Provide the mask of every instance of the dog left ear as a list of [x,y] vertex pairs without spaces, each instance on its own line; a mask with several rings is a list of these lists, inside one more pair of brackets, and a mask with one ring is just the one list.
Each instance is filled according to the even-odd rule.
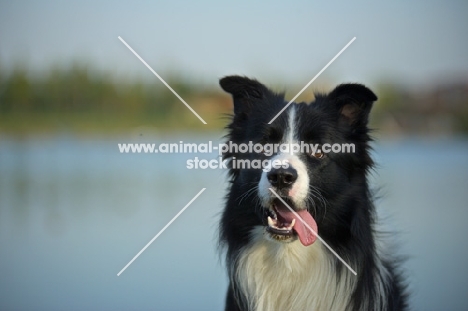
[[359,84],[341,84],[334,89],[328,96],[328,98],[339,114],[341,118],[346,121],[349,125],[356,126],[366,126],[368,122],[368,117],[374,101],[377,101],[377,96],[369,89],[363,85]]

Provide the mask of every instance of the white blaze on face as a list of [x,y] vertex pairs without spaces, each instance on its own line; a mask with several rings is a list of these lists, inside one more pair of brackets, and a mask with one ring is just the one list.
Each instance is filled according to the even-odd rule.
[[[290,167],[296,170],[298,177],[289,191],[289,195],[296,208],[301,209],[305,209],[308,192],[309,178],[306,165],[304,163],[297,154],[292,151],[292,144],[300,145],[296,126],[296,108],[294,103],[288,111],[287,109],[288,117],[288,127],[285,131],[281,144],[290,144],[289,148],[289,152],[280,152],[271,158],[272,161],[277,160],[282,162],[286,160]],[[261,199],[264,206],[268,206],[275,197],[268,189],[272,186],[268,180],[267,177],[268,172],[263,172],[259,184],[259,196]]]

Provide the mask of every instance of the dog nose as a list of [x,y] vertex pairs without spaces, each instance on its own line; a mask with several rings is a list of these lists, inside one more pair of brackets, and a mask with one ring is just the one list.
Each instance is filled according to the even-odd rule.
[[291,167],[286,168],[274,169],[267,174],[267,178],[270,183],[274,186],[278,188],[286,188],[291,186],[297,179],[298,178],[297,171]]

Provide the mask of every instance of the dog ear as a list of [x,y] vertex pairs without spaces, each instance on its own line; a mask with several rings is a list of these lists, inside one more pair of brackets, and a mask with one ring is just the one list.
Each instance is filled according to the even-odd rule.
[[368,122],[368,117],[374,101],[377,101],[377,96],[369,89],[363,85],[359,84],[341,84],[334,89],[328,96],[335,108],[338,111],[340,118],[352,126],[366,126]]
[[223,90],[231,94],[233,98],[234,106],[234,114],[237,115],[241,113],[247,113],[251,110],[253,102],[258,101],[264,99],[269,91],[264,85],[257,81],[246,77],[236,76],[228,76],[220,79],[219,83]]

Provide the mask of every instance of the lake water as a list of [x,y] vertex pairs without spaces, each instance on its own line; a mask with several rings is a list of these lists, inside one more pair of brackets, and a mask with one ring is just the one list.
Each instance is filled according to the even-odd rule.
[[[4,136],[0,141],[0,310],[160,310],[164,311],[199,310],[222,310],[227,279],[216,249],[216,228],[226,186],[226,172],[219,170],[186,170],[186,160],[195,156],[184,154],[119,154],[117,142],[134,142],[130,139],[81,139],[65,136],[43,139],[14,140]],[[378,202],[379,209],[386,218],[386,226],[401,233],[394,238],[401,246],[401,252],[410,256],[404,267],[410,284],[412,307],[416,310],[468,310],[468,201],[468,142],[463,140],[423,141],[414,139],[382,142],[375,146],[375,156],[380,166],[372,177],[373,186],[380,187],[382,197]],[[203,188],[207,189],[181,216],[118,277],[117,273]],[[151,142],[204,142],[217,139],[217,135],[196,136],[179,134],[169,137],[153,137]],[[214,159],[216,154],[197,156]]]

